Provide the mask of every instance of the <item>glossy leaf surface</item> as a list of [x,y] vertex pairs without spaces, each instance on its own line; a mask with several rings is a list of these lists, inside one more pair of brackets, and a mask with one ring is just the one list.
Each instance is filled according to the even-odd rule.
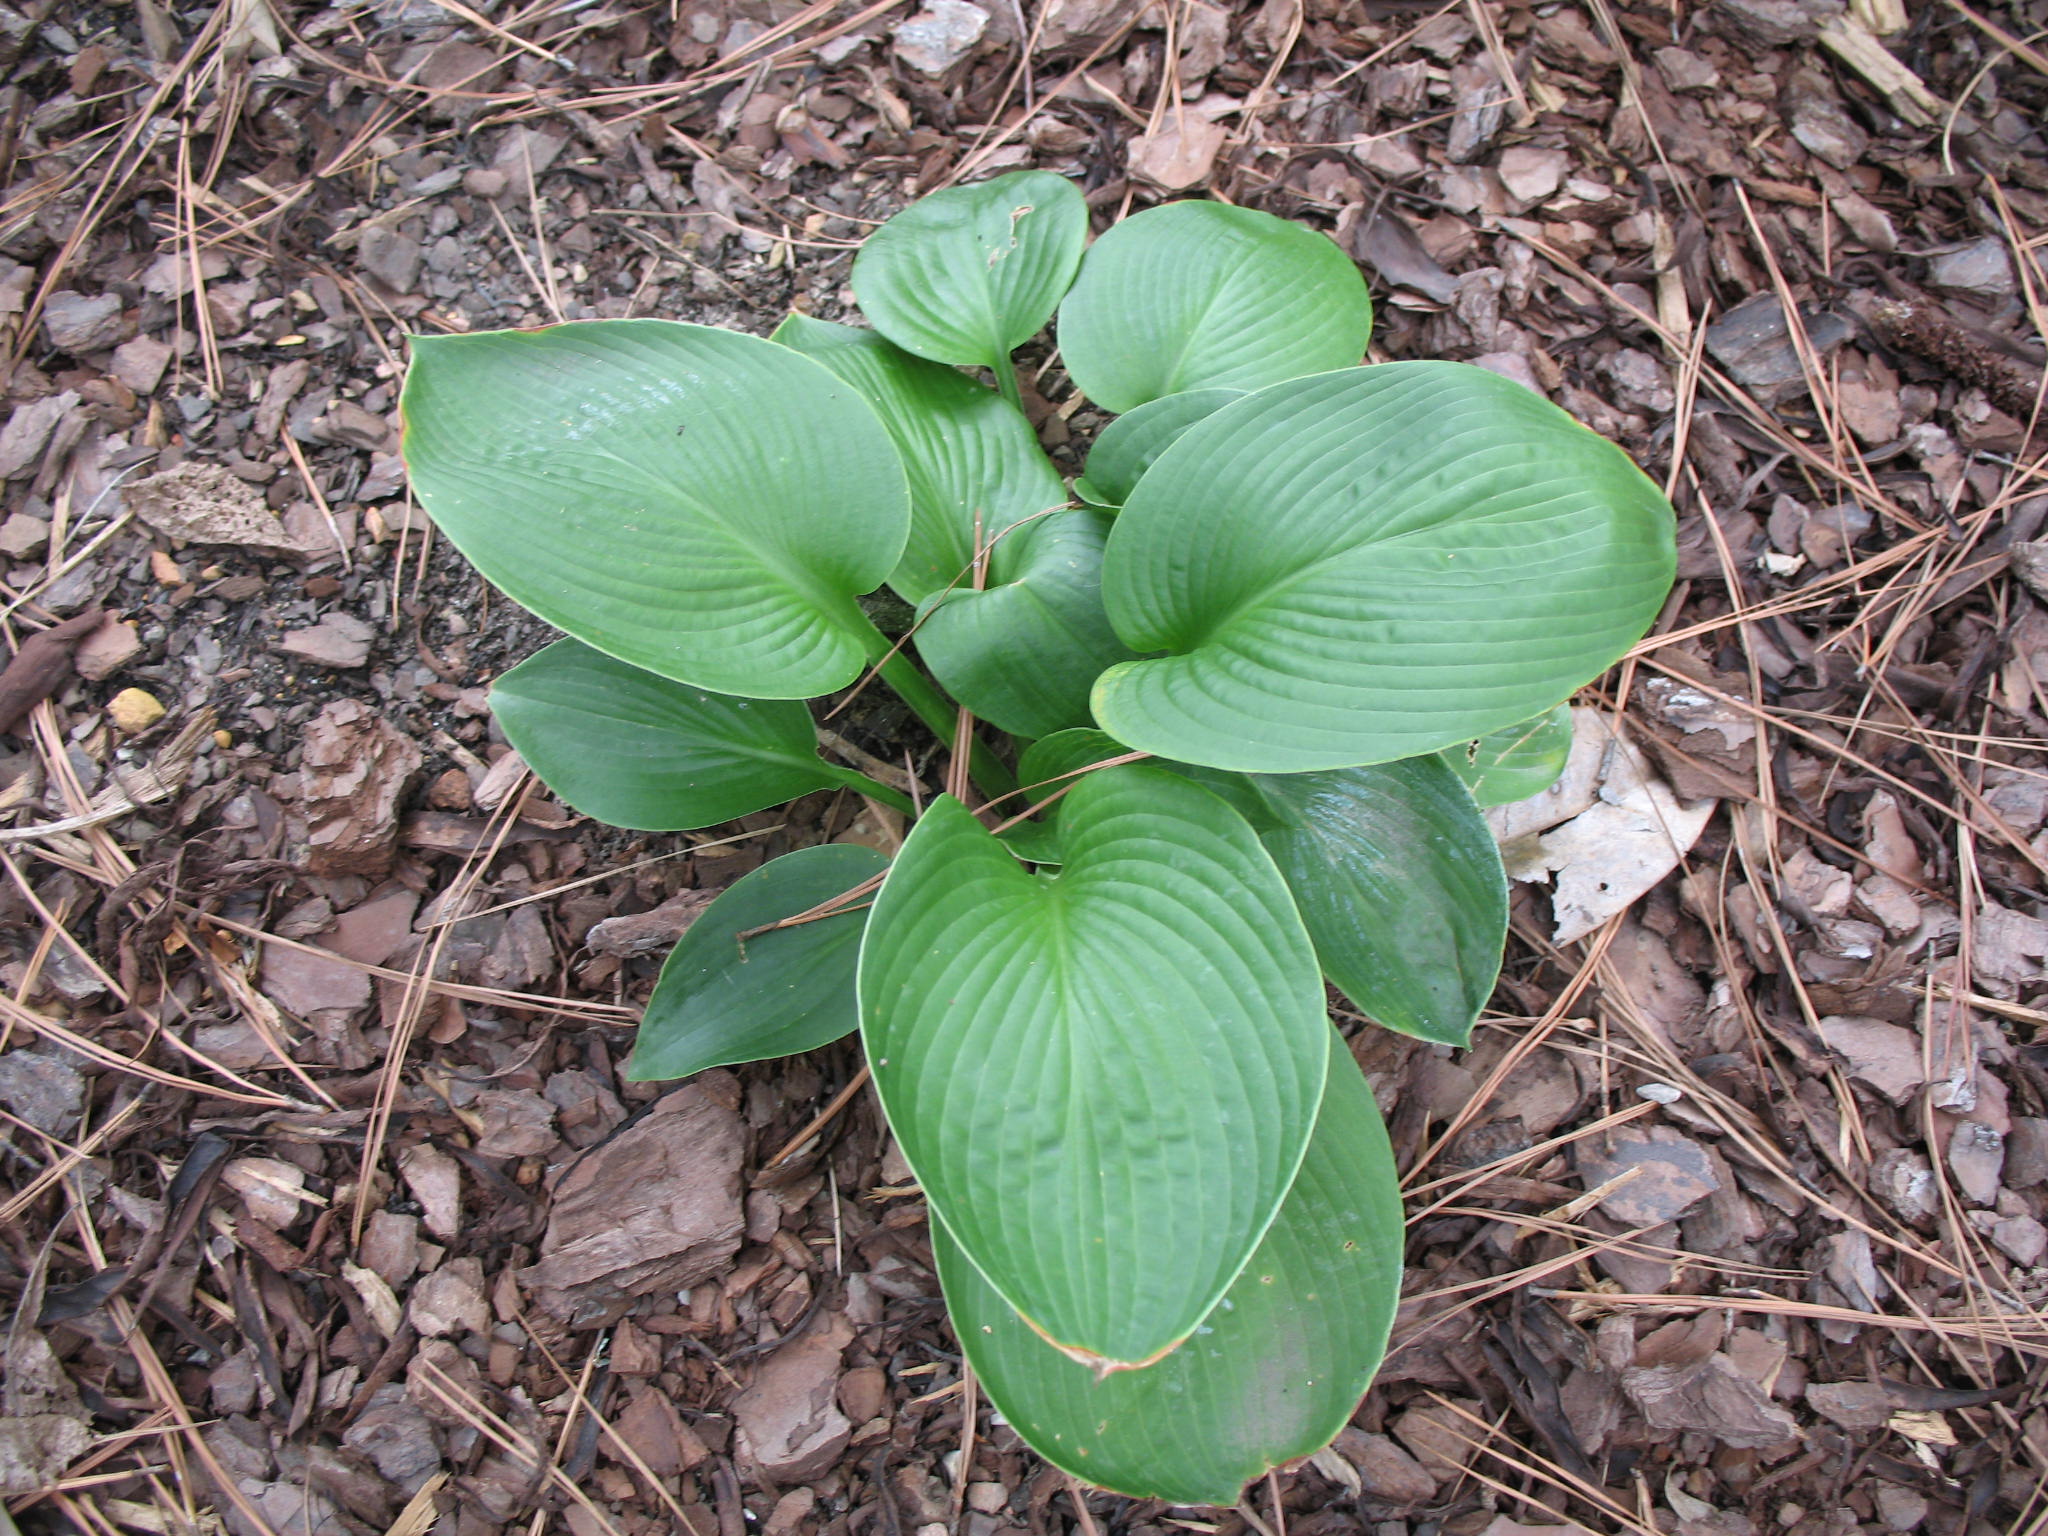
[[1605,670],[1648,628],[1669,588],[1674,566],[1673,515],[1660,493],[1623,453],[1530,391],[1477,367],[1447,363],[1395,363],[1292,380],[1231,403],[1191,428],[1148,470],[1115,522],[1105,556],[1104,596],[1113,625],[1132,650],[1167,654],[1112,669],[1095,685],[1093,713],[1112,736],[1165,758],[1256,772],[1294,772],[1416,757],[1521,721]]
[[1378,1024],[1425,1039],[1462,1048],[1497,979],[1506,935],[1508,891],[1496,843],[1467,790],[1445,764],[1431,756],[1396,763],[1291,775],[1225,775],[1202,769],[1188,770],[1223,793],[1232,779],[1237,790],[1225,796],[1244,809],[1296,898],[1325,975]]
[[545,785],[574,809],[611,825],[646,830],[682,830],[709,826],[849,780],[850,775],[819,760],[811,715],[801,701],[744,699],[709,693],[628,665],[571,638],[548,646],[495,680],[490,705],[506,736]]
[[681,1078],[714,1066],[768,1059],[816,1048],[851,1033],[859,1024],[854,978],[861,936],[867,917],[865,898],[856,909],[784,929],[749,933],[827,902],[885,870],[888,860],[876,850],[852,844],[826,844],[784,854],[737,880],[700,913],[668,956],[643,1016],[625,1076],[637,1082]]
[[1141,1363],[1180,1343],[1209,1312],[1258,1244],[1298,1168],[1323,1090],[1329,1038],[1313,951],[1278,872],[1244,821],[1204,788],[1141,764],[1091,774],[1063,803],[1060,826],[1065,864],[1057,874],[1031,874],[956,801],[942,797],[914,827],[877,900],[862,949],[860,987],[863,1037],[889,1121],[928,1198],[990,1284],[1049,1338],[1083,1358]]
[[1005,367],[1010,351],[1043,327],[1074,279],[1087,236],[1087,204],[1072,181],[1048,172],[1023,171],[933,193],[897,214],[869,237],[855,258],[850,281],[862,311],[880,332],[903,349],[944,364]]
[[1094,242],[1060,311],[1058,333],[1063,361],[1075,383],[1091,401],[1117,414],[1177,393],[1221,386],[1247,390],[1359,363],[1369,341],[1372,313],[1367,287],[1357,267],[1327,236],[1261,212],[1200,199],[1165,204],[1123,220]]
[[1479,807],[1485,808],[1526,799],[1547,789],[1564,770],[1572,744],[1573,730],[1569,703],[1564,703],[1538,716],[1473,741],[1446,748],[1440,756],[1467,785]]
[[978,519],[985,538],[1068,501],[1064,486],[1024,416],[1000,396],[951,368],[910,354],[872,331],[792,314],[775,332],[775,341],[811,356],[858,390],[879,413],[901,457],[909,482],[912,510],[911,529],[902,559],[888,580],[898,594],[915,604],[965,578],[972,556]]
[[947,1304],[968,1359],[999,1412],[1041,1456],[1085,1481],[1130,1495],[1193,1504],[1231,1505],[1250,1479],[1326,1445],[1353,1413],[1382,1356],[1400,1290],[1403,1226],[1392,1152],[1369,1088],[1341,1041],[1333,1041],[1328,1085],[1308,1153],[1276,1220],[1245,1270],[1185,1345],[1153,1366],[1101,1379],[1046,1344],[1008,1308],[938,1222],[930,1233]]
[[[1495,841],[1468,792],[1444,763],[1432,756],[1390,764],[1289,775],[1250,775],[1162,762],[1214,791],[1246,818],[1286,879],[1327,978],[1381,1025],[1437,1042],[1463,1046],[1497,979],[1506,933],[1506,883]],[[1063,776],[1127,751],[1099,730],[1068,730],[1033,743],[1019,763],[1019,782],[1026,787],[1056,781],[1031,791],[1031,802],[1045,801]],[[1058,852],[1061,800],[1044,813],[1040,847]]]
[[800,698],[827,692],[857,677],[876,636],[855,602],[895,568],[908,530],[908,494],[896,454],[872,409],[848,386],[807,357],[752,336],[664,320],[589,321],[534,330],[416,338],[404,398],[404,454],[416,490],[435,522],[490,581],[549,623],[626,662],[698,687],[759,698]]
[[1135,658],[1111,627],[1102,601],[1101,570],[1109,519],[1092,509],[1055,513],[1013,533],[994,547],[986,590],[954,589],[926,616],[918,632],[919,652],[938,680],[956,700],[1001,729],[1027,739],[1087,723],[1092,683],[1106,668]]
[[1168,396],[1148,402],[1109,423],[1098,436],[1086,459],[1085,491],[1080,483],[1075,488],[1097,504],[1120,508],[1146,469],[1188,428],[1244,393],[1240,390],[1202,389]]

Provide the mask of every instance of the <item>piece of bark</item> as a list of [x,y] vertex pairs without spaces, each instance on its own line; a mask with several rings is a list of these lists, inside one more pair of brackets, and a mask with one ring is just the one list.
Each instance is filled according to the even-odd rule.
[[72,657],[77,646],[103,622],[104,610],[93,608],[28,637],[0,676],[0,732],[12,731],[34,706],[55,692],[72,675]]
[[574,1162],[556,1189],[538,1263],[519,1274],[542,1310],[576,1328],[615,1323],[639,1297],[686,1288],[720,1271],[737,1249],[743,1227],[741,1168],[744,1136],[739,1116],[697,1080],[664,1096],[642,1119]]
[[292,820],[292,839],[299,864],[315,876],[381,875],[390,871],[399,839],[398,805],[408,784],[423,762],[419,747],[364,703],[343,699],[327,705],[307,727],[303,749],[301,798]]
[[852,1324],[838,1313],[778,1350],[761,1367],[752,1384],[735,1399],[732,1407],[742,1435],[742,1454],[770,1483],[811,1483],[832,1467],[851,1438],[852,1425],[835,1404],[842,1352],[853,1336]]

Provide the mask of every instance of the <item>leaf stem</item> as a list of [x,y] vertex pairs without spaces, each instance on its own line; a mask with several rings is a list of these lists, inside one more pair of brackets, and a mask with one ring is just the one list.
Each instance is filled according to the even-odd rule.
[[[880,677],[942,742],[952,741],[958,716],[957,709],[902,650],[895,648],[877,631],[877,636],[887,654],[874,656]],[[970,769],[974,782],[984,795],[991,798],[1008,793],[1015,787],[1014,775],[978,739],[971,746]]]
[[1001,356],[992,369],[998,389],[1005,399],[1022,414],[1024,409],[1014,361],[1006,354]]
[[843,786],[867,798],[895,809],[908,818],[916,818],[916,807],[910,797],[852,769],[827,764],[827,771],[832,773]]

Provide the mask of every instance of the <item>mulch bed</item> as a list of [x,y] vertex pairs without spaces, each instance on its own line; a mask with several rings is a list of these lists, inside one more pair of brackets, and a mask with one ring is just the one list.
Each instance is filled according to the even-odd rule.
[[[25,1531],[873,1533],[1670,1533],[2035,1532],[2047,1516],[2048,1011],[2048,436],[2038,431],[2048,310],[2048,15],[2039,3],[1896,7],[1888,0],[1408,4],[1387,0],[963,0],[280,4],[0,4],[1,617],[11,654],[0,698],[0,1486]],[[548,632],[486,589],[406,498],[395,414],[407,334],[649,314],[768,331],[788,309],[842,315],[851,246],[919,192],[1022,165],[1076,176],[1103,218],[1174,195],[1217,195],[1326,229],[1373,278],[1379,358],[1469,359],[1530,385],[1631,450],[1680,510],[1681,581],[1651,640],[1579,705],[1590,741],[1564,815],[1502,827],[1517,881],[1508,968],[1472,1051],[1446,1052],[1338,1015],[1385,1108],[1412,1195],[1407,1293],[1387,1369],[1335,1446],[1221,1511],[1083,1494],[1026,1452],[963,1376],[933,1280],[922,1205],[856,1075],[855,1045],[665,1086],[618,1075],[660,954],[710,894],[784,849],[840,837],[893,846],[891,817],[840,795],[683,837],[610,833],[549,800],[491,730],[487,684]],[[846,748],[940,783],[944,756],[878,708],[834,721]],[[1056,455],[1092,420],[1042,351],[1025,402]]]

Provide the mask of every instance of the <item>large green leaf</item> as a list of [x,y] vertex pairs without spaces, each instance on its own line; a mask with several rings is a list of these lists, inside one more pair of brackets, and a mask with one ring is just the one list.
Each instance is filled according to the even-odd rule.
[[862,949],[860,987],[863,1039],[890,1122],[930,1201],[988,1281],[1051,1341],[1091,1362],[1141,1364],[1180,1343],[1213,1307],[1260,1241],[1297,1171],[1320,1099],[1330,1050],[1313,950],[1279,874],[1245,822],[1207,790],[1148,764],[1092,774],[1066,797],[1060,822],[1066,865],[1056,874],[1029,874],[961,805],[942,797],[913,829],[877,900]]
[[919,654],[954,698],[1001,729],[1028,740],[1088,722],[1092,683],[1106,668],[1136,657],[1111,628],[1101,597],[1101,567],[1109,520],[1097,510],[1059,512],[1016,531],[994,547],[986,590],[956,589],[929,611],[918,631]]
[[1432,756],[1388,764],[1290,775],[1223,775],[1210,770],[1188,770],[1200,781],[1222,790],[1219,780],[1235,779],[1255,830],[1288,881],[1326,976],[1366,1013],[1385,1027],[1440,1043],[1463,1046],[1498,977],[1506,934],[1508,889],[1496,843],[1466,788],[1443,762]]
[[1527,389],[1469,364],[1419,362],[1348,369],[1276,385],[1226,406],[1188,430],[1145,474],[1114,524],[1105,557],[1104,596],[1113,625],[1134,651],[1167,653],[1111,669],[1096,684],[1096,720],[1116,738],[1166,758],[1250,771],[1294,772],[1416,757],[1524,720],[1605,670],[1649,627],[1673,579],[1674,537],[1670,505],[1624,453]]
[[1356,265],[1325,235],[1258,211],[1192,199],[1165,204],[1124,220],[1096,240],[1058,314],[1061,357],[1074,383],[1096,404],[1118,414],[1175,393],[1220,386],[1247,390],[1358,363],[1369,341],[1372,313],[1367,287]]
[[1301,1170],[1272,1227],[1244,1271],[1189,1341],[1155,1366],[1101,1378],[1044,1343],[983,1279],[938,1222],[930,1234],[954,1328],[980,1383],[1002,1415],[1042,1457],[1085,1481],[1129,1495],[1187,1504],[1231,1505],[1251,1478],[1322,1448],[1350,1418],[1381,1360],[1399,1295],[1404,1231],[1393,1156],[1369,1088],[1341,1041],[1336,1041],[1321,1112]]
[[1085,478],[1076,484],[1076,491],[1096,504],[1120,508],[1146,469],[1187,429],[1245,392],[1232,389],[1203,389],[1168,396],[1145,403],[1105,426],[1088,453]]
[[681,830],[711,826],[815,790],[866,781],[819,760],[812,717],[801,701],[750,700],[706,692],[623,663],[572,638],[555,642],[498,678],[491,688],[491,707],[507,738],[547,787],[579,812],[615,826],[647,830]]
[[1570,705],[1567,701],[1540,715],[1472,741],[1446,748],[1440,755],[1469,787],[1476,802],[1482,808],[1512,803],[1539,794],[1557,780],[1567,764],[1573,735]]
[[632,1081],[654,1081],[685,1077],[714,1066],[768,1059],[817,1048],[852,1032],[859,1023],[854,977],[867,904],[799,925],[760,933],[751,932],[810,910],[858,886],[887,867],[887,858],[864,845],[830,844],[793,851],[766,863],[730,886],[700,913],[667,958],[641,1021],[625,1076]]
[[[1379,1024],[1432,1041],[1463,1046],[1497,979],[1506,934],[1506,880],[1493,836],[1463,785],[1444,763],[1433,756],[1389,764],[1288,775],[1243,774],[1162,762],[1218,793],[1251,824],[1289,885],[1325,975]],[[1033,743],[1019,765],[1019,782],[1044,801],[1064,776],[1129,750],[1097,730],[1067,730]],[[1050,860],[1058,855],[1063,799],[1046,812],[1036,846]]]
[[792,315],[775,331],[774,340],[814,358],[855,388],[877,410],[901,456],[909,482],[912,511],[910,536],[889,585],[913,604],[966,579],[978,524],[985,540],[1019,522],[1067,503],[1065,488],[1023,415],[1006,400],[951,368],[911,354],[870,330]]
[[1073,281],[1087,236],[1088,215],[1084,199],[1070,180],[1044,171],[1019,171],[977,184],[941,190],[917,201],[872,233],[854,260],[850,281],[861,309],[878,330],[902,348],[938,362],[1004,368],[1011,350],[1042,328]]
[[404,454],[416,490],[437,524],[492,583],[550,623],[631,664],[713,691],[779,699],[813,696],[852,682],[879,639],[855,602],[895,568],[908,530],[908,489],[887,433],[858,393],[812,360],[753,336],[673,321],[589,321],[528,331],[417,338],[404,395]]

